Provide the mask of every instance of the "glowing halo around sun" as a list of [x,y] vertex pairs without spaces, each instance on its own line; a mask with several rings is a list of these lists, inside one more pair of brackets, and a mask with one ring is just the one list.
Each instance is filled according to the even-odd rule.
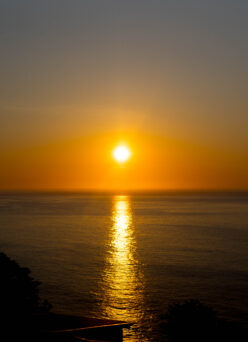
[[113,157],[117,162],[121,163],[125,163],[130,158],[131,154],[129,148],[124,145],[118,145],[113,151]]

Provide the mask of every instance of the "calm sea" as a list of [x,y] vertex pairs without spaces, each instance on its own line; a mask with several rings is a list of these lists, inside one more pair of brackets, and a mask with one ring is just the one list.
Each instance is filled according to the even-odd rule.
[[3,193],[0,196],[0,250],[32,270],[32,276],[42,282],[41,295],[52,303],[54,311],[96,317],[103,317],[134,322],[134,326],[125,333],[124,341],[163,341],[164,337],[160,327],[160,315],[166,311],[169,303],[195,298],[211,306],[227,319],[248,321],[248,193],[192,193],[109,195],[104,194],[56,193],[45,194]]

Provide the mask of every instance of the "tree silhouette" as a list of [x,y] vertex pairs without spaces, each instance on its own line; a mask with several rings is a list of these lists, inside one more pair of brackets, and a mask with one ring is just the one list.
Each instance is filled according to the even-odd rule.
[[161,317],[163,322],[162,327],[167,335],[169,341],[174,342],[184,341],[199,342],[205,342],[209,341],[213,342],[242,341],[246,340],[244,336],[248,337],[247,330],[242,323],[234,322],[230,322],[218,317],[215,311],[210,307],[195,299],[191,299],[180,303],[176,303],[169,305],[167,313]]
[[215,313],[212,308],[204,305],[197,300],[192,299],[181,303],[176,303],[169,305],[167,313],[164,317],[166,321],[165,325],[165,329],[171,341],[180,341],[184,340],[195,341],[208,341],[212,340],[215,334],[217,325],[217,318]]
[[52,306],[45,301],[41,303],[39,295],[39,286],[41,283],[33,279],[30,275],[30,270],[24,267],[20,267],[16,261],[12,260],[6,255],[4,253],[0,253],[0,308],[1,330],[8,330],[8,334],[13,335],[16,330],[24,330],[32,315],[40,313],[45,313],[49,311]]

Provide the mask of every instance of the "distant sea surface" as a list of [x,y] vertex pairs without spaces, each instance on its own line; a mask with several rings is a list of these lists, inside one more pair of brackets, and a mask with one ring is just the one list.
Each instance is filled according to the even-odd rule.
[[31,268],[33,278],[41,280],[41,296],[53,304],[53,311],[93,317],[117,319],[136,323],[130,330],[125,331],[124,341],[164,341],[164,335],[160,328],[161,314],[165,313],[169,303],[195,298],[212,307],[222,316],[227,319],[248,322],[248,193],[185,193],[113,195],[105,194],[61,193],[0,193],[0,250],[23,266]]

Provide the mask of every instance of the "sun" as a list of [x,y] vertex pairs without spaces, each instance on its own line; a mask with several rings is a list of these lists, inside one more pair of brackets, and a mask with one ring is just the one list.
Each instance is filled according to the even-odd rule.
[[120,145],[116,147],[113,152],[113,156],[116,161],[120,163],[124,163],[125,162],[130,158],[131,154],[129,148],[124,145]]

